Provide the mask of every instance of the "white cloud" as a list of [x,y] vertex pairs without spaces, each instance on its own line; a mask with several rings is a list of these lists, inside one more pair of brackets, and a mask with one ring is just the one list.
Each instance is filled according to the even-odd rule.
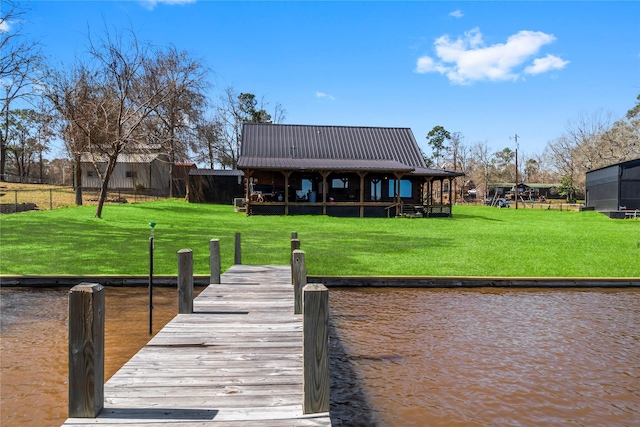
[[456,18],[462,18],[464,15],[461,10],[458,9],[454,11],[450,13],[449,12],[449,16]]
[[540,74],[551,70],[562,69],[570,62],[553,55],[549,54],[543,58],[538,58],[534,59],[533,64],[525,68],[524,72],[528,74]]
[[316,94],[316,98],[322,99],[320,98],[326,98],[332,100],[332,101],[336,99],[331,95],[323,92],[317,91]]
[[141,0],[142,4],[149,10],[153,10],[157,4],[176,5],[182,5],[187,4],[194,3],[198,0]]
[[[484,42],[482,34],[478,28],[474,28],[455,40],[446,35],[439,37],[434,44],[437,60],[425,55],[418,59],[414,72],[419,73],[437,72],[446,76],[454,84],[470,84],[476,81],[514,81],[521,77],[522,66],[533,56],[537,55],[542,46],[552,43],[556,40],[555,36],[541,32],[527,31],[521,31],[509,37],[505,43],[498,43],[487,47]],[[537,74],[551,70],[563,68],[569,62],[548,54],[546,58],[535,58],[532,66],[526,67],[525,72],[531,74]]]
[[10,31],[11,26],[10,25],[7,21],[3,21],[1,22],[0,23],[0,34]]

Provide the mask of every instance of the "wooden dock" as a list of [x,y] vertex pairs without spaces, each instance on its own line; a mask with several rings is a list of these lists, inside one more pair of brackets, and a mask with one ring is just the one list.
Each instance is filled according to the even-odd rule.
[[209,285],[194,301],[194,314],[178,314],[104,385],[105,406],[97,418],[69,418],[63,426],[129,426],[173,425],[184,426],[331,426],[329,413],[303,415],[302,402],[303,352],[302,315],[294,315],[294,294],[291,282],[291,268],[287,266],[255,266],[235,265],[222,275],[222,284]]

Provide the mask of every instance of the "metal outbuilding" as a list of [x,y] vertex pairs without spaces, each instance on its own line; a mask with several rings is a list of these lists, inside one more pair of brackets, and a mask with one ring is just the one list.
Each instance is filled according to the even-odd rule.
[[610,212],[634,210],[640,210],[640,158],[638,158],[590,171],[586,173],[586,207],[601,212]]

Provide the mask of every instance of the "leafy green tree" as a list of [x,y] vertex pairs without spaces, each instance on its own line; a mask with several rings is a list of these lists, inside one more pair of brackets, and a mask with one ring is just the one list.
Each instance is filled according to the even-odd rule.
[[432,155],[435,161],[435,167],[438,167],[440,157],[447,151],[447,142],[451,140],[451,133],[443,127],[438,125],[433,128],[426,136],[428,143],[432,151]]
[[566,197],[567,203],[576,203],[576,195],[579,190],[579,188],[575,186],[572,176],[569,174],[565,174],[562,179],[558,191],[561,196]]

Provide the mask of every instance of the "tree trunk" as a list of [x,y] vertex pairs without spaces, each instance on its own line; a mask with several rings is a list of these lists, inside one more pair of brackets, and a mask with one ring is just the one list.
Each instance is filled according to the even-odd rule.
[[102,181],[101,188],[99,196],[98,203],[95,215],[96,218],[101,218],[102,210],[104,203],[106,200],[108,192],[108,186],[111,175],[115,167],[117,158],[117,154],[116,154],[109,157],[107,167],[104,176],[102,177]]
[[0,141],[0,181],[5,181],[5,165],[6,161],[7,147],[9,128],[9,110],[7,104],[7,108],[5,112],[4,123],[5,127],[0,136],[1,140]]
[[82,191],[82,180],[81,157],[79,154],[74,157],[74,173],[75,177],[74,181],[75,187],[75,204],[78,206],[82,206],[83,202]]

